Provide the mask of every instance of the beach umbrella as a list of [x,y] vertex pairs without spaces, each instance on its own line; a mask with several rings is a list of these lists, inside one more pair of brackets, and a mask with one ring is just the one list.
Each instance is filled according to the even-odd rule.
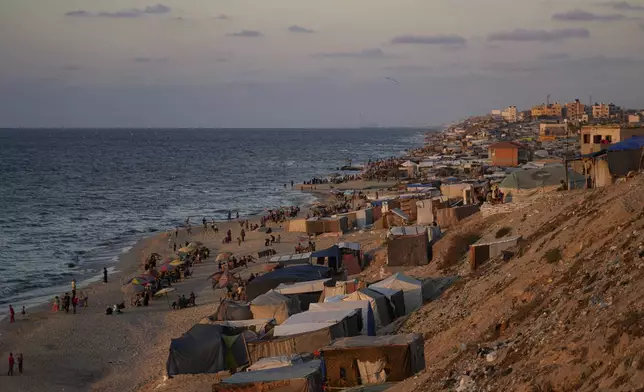
[[218,261],[223,261],[229,259],[232,255],[232,253],[230,252],[221,252],[223,253],[219,253],[215,261],[220,262]]
[[159,269],[160,272],[166,272],[171,271],[175,269],[175,266],[168,264],[163,264]]
[[193,250],[199,247],[199,244],[196,242],[192,242],[186,247],[189,248],[192,250]]
[[177,259],[168,264],[171,266],[179,266],[185,264],[186,262],[185,260],[181,260]]
[[145,291],[145,287],[141,285],[137,284],[128,284],[122,287],[122,291],[126,294],[130,295],[139,293],[143,293]]
[[210,275],[207,279],[212,279],[218,281],[221,276],[223,275],[224,271],[218,271]]
[[160,290],[153,295],[156,296],[160,296],[165,295],[168,305],[170,306],[168,294],[169,293],[177,290],[175,289],[177,288],[169,287]]
[[178,248],[178,253],[189,253],[193,250],[189,247],[183,247],[179,249]]

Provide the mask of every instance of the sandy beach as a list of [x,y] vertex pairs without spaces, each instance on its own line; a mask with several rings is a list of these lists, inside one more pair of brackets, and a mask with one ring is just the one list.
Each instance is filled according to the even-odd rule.
[[[165,257],[173,253],[168,244],[168,232],[140,240],[128,253],[122,255],[116,268],[118,272],[109,276],[109,283],[96,283],[78,290],[89,294],[89,307],[78,309],[77,314],[51,313],[51,303],[29,311],[25,318],[18,313],[14,324],[5,319],[0,326],[0,355],[4,358],[0,380],[3,390],[38,391],[118,391],[149,390],[163,386],[163,390],[173,390],[173,386],[181,383],[181,376],[163,383],[168,349],[171,339],[179,336],[202,318],[215,312],[223,290],[213,291],[208,276],[217,270],[215,259],[218,252],[229,251],[237,256],[252,255],[257,257],[257,252],[264,249],[265,233],[250,231],[241,246],[236,243],[222,244],[221,240],[230,227],[234,240],[239,235],[240,227],[238,222],[220,222],[218,234],[203,231],[203,227],[193,226],[193,234],[189,236],[184,228],[179,231],[177,244],[199,240],[211,250],[211,255],[205,262],[195,265],[192,276],[172,286],[178,289],[168,298],[154,298],[148,307],[129,308],[129,299],[121,290],[122,284],[142,271],[142,266],[146,257],[155,252]],[[281,235],[281,243],[273,245],[278,254],[291,254],[302,233],[285,233],[277,224],[269,223],[275,233]],[[7,359],[9,352],[24,354],[24,375],[6,376]],[[191,292],[196,293],[198,306],[180,310],[170,310],[168,304],[182,294],[188,296]],[[123,314],[107,316],[105,312],[106,307],[125,300],[127,306]],[[250,273],[263,271],[265,260],[261,260],[240,273],[245,279]],[[316,240],[318,248],[329,247],[338,237],[323,237]],[[322,186],[314,192],[319,198],[328,195],[328,186]],[[259,223],[257,217],[250,222]]]

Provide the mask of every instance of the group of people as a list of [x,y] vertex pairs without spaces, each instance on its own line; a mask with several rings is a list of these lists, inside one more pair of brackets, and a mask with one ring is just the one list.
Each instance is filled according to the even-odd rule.
[[246,255],[248,256],[243,256],[238,259],[234,256],[230,257],[227,261],[223,260],[218,262],[218,271],[222,271],[226,266],[230,270],[234,269],[238,267],[242,267],[247,268],[249,263],[257,261],[252,255]]
[[67,292],[65,292],[61,299],[59,296],[55,296],[53,300],[52,311],[54,312],[65,311],[65,313],[69,313],[71,307],[73,314],[76,314],[77,307],[81,307],[88,308],[88,296],[86,292],[84,295],[82,291],[77,296],[76,287],[76,280],[72,278],[71,285],[71,295]]
[[23,375],[23,365],[24,361],[23,354],[21,353],[17,354],[17,356],[15,359],[12,352],[9,353],[8,362],[8,376],[13,376],[14,374],[14,366],[17,359],[18,368],[18,372]]
[[175,310],[183,309],[189,307],[196,306],[196,297],[194,293],[195,292],[191,292],[189,296],[189,298],[187,298],[183,295],[179,296],[177,300],[172,303],[172,308]]
[[[401,158],[397,157],[392,157],[387,159],[373,160],[375,161],[369,160],[367,164],[364,171],[363,178],[371,180],[374,179],[380,181],[382,180],[387,181],[392,174],[392,172],[397,172],[398,167],[405,161]],[[393,176],[395,177],[395,173]]]
[[269,222],[272,222],[277,224],[285,221],[289,218],[295,218],[300,211],[300,206],[290,206],[288,207],[283,207],[276,209],[269,210],[266,215],[263,215],[260,219],[260,226],[263,227]]

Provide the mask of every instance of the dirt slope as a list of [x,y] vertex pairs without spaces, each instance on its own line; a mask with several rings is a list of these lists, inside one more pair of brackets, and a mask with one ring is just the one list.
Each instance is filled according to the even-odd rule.
[[[601,189],[544,194],[531,206],[513,213],[488,217],[474,216],[440,240],[435,249],[436,261],[408,273],[420,277],[462,275],[461,279],[443,294],[441,298],[428,304],[413,315],[399,328],[399,332],[419,332],[425,335],[427,370],[402,384],[397,390],[416,391],[644,391],[644,212],[644,177],[639,176],[624,183]],[[490,260],[474,272],[470,272],[464,254],[467,244],[481,237],[493,237],[501,227],[511,228],[509,235],[523,235],[523,241],[512,251],[516,254],[509,260]]]

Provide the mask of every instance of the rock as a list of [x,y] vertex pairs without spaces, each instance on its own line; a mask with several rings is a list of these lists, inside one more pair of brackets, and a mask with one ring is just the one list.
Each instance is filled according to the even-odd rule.
[[497,359],[497,353],[496,351],[492,351],[486,355],[486,361],[490,363],[493,362]]
[[458,392],[466,392],[471,391],[473,390],[475,386],[474,382],[470,376],[464,375],[460,378],[459,384],[454,391]]

